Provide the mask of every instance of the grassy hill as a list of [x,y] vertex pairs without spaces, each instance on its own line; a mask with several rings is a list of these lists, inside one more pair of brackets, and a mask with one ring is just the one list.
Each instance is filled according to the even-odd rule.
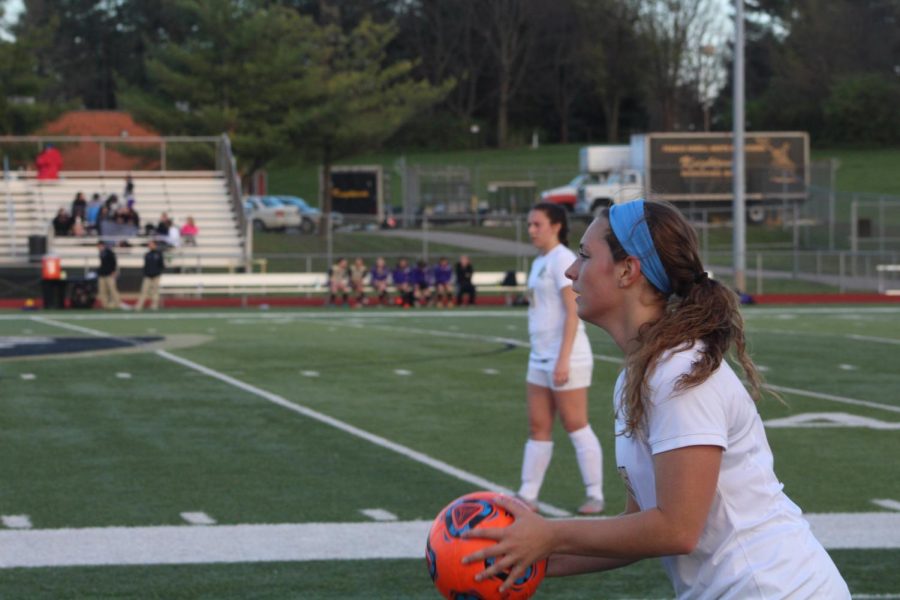
[[[395,151],[361,155],[340,163],[350,165],[381,165],[391,180],[388,191],[393,203],[400,204],[402,190],[395,169],[399,164],[430,166],[465,166],[475,169],[501,171],[514,168],[539,171],[547,185],[559,185],[569,180],[577,173],[579,148],[584,144],[545,145],[538,148],[480,149],[453,151],[415,151],[407,153]],[[867,149],[813,148],[812,161],[823,161],[833,158],[838,159],[837,189],[844,192],[864,192],[900,196],[900,148]],[[298,195],[318,205],[318,166],[305,165],[285,157],[269,168],[269,186],[272,193]]]

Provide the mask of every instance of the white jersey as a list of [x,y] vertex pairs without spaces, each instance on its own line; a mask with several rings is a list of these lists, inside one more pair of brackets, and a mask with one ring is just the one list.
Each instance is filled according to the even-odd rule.
[[[544,364],[551,370],[560,352],[566,315],[566,311],[561,292],[565,287],[569,287],[573,283],[564,274],[567,269],[575,260],[575,253],[560,243],[545,255],[540,255],[533,261],[527,283],[529,301],[528,322],[531,347],[530,362],[536,365]],[[591,349],[583,324],[580,320],[570,358],[571,365],[592,364],[593,360]]]
[[[661,558],[678,598],[791,599],[850,599],[848,588],[828,554],[812,534],[798,507],[785,495],[773,469],[773,456],[754,402],[725,360],[714,374],[698,386],[677,392],[672,391],[680,375],[689,372],[701,346],[663,356],[649,381],[650,394],[646,429],[629,436],[616,435],[616,457],[619,473],[642,511],[656,506],[653,454],[695,445],[715,445],[724,449],[716,491],[704,529],[693,553]],[[617,435],[625,430],[621,406],[625,375],[623,371],[616,382],[615,395]]]

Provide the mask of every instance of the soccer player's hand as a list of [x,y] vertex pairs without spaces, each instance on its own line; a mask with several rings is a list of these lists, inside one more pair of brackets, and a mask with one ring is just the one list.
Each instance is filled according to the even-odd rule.
[[515,516],[515,522],[506,528],[479,528],[466,532],[462,537],[493,539],[497,543],[465,557],[462,562],[467,563],[482,561],[490,557],[496,557],[494,564],[477,575],[476,580],[481,581],[504,571],[509,573],[500,589],[501,593],[507,591],[515,580],[523,576],[531,565],[545,558],[551,553],[553,544],[553,530],[550,522],[539,516],[518,500],[504,496],[495,499],[496,505]]
[[553,372],[553,381],[555,386],[563,386],[569,381],[570,371],[568,361],[557,362]]

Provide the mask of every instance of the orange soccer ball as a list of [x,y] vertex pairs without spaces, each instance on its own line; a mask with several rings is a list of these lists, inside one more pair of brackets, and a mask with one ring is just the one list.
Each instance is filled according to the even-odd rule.
[[512,514],[497,506],[494,501],[500,494],[483,491],[468,494],[456,499],[440,511],[431,527],[426,544],[426,561],[431,578],[440,593],[449,600],[525,600],[535,593],[545,574],[547,564],[546,560],[533,564],[523,576],[516,580],[511,588],[501,595],[499,588],[507,578],[507,573],[502,573],[484,581],[475,581],[475,575],[494,563],[492,558],[481,562],[465,564],[461,563],[462,558],[495,542],[487,539],[461,538],[461,533],[478,528],[497,528],[509,526],[515,519]]

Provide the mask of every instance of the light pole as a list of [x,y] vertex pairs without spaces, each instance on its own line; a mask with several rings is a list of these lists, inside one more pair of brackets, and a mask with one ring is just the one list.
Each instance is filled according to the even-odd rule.
[[733,88],[733,241],[733,258],[734,286],[740,292],[746,292],[746,255],[745,169],[744,126],[745,122],[744,109],[744,21],[743,0],[735,0],[735,30]]

